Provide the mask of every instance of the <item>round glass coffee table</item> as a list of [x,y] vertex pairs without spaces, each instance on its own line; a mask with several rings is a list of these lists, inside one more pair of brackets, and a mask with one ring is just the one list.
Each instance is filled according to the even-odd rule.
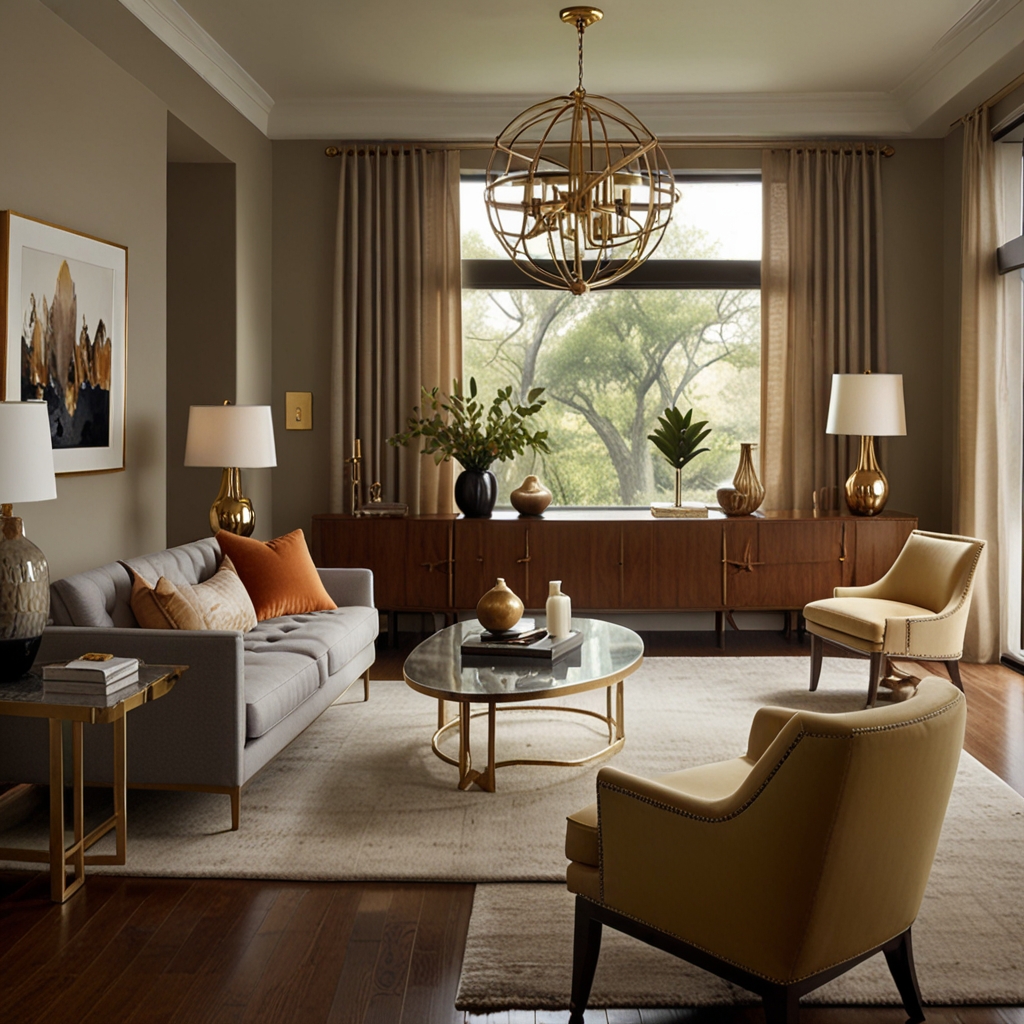
[[[619,751],[625,742],[623,680],[637,670],[643,662],[644,645],[640,637],[626,627],[595,619],[573,618],[571,627],[584,633],[583,645],[553,661],[523,656],[461,655],[462,640],[482,632],[481,625],[474,618],[441,630],[417,646],[405,662],[403,672],[406,683],[413,689],[438,700],[438,727],[431,740],[432,749],[440,759],[459,768],[459,788],[465,790],[474,784],[488,792],[495,792],[495,769],[512,765],[581,766]],[[524,759],[497,761],[495,757],[496,711],[501,710],[538,710],[588,716],[602,721],[608,729],[608,744],[587,757],[565,761]],[[606,689],[606,713],[557,705],[533,704],[523,708],[521,704],[602,688]],[[471,718],[487,715],[488,724],[487,765],[481,770],[473,769],[470,745]],[[447,733],[459,728],[459,759],[442,752],[439,745]],[[458,717],[448,722],[445,705],[447,701],[458,703]],[[487,707],[474,711],[472,704],[483,704]]]

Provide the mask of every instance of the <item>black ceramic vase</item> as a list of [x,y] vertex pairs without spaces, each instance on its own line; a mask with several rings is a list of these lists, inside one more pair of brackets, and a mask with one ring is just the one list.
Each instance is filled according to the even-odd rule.
[[495,475],[488,470],[463,470],[455,481],[455,499],[459,508],[467,518],[483,518],[491,516],[497,497],[497,481]]

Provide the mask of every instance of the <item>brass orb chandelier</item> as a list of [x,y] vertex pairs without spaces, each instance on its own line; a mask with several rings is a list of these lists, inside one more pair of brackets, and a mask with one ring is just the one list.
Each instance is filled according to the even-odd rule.
[[518,114],[497,137],[488,165],[484,198],[491,226],[504,250],[522,271],[541,284],[578,294],[621,280],[645,261],[659,244],[670,221],[677,193],[672,169],[654,134],[629,110],[604,96],[588,95],[583,87],[583,38],[585,29],[603,17],[603,11],[592,7],[567,7],[560,12],[561,20],[577,28],[579,81],[574,92],[539,103]]

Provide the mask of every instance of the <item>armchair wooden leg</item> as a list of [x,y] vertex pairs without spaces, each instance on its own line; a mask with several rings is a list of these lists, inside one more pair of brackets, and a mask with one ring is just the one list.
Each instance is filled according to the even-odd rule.
[[869,690],[867,704],[868,707],[875,707],[877,695],[880,680],[884,671],[887,659],[885,655],[881,652],[874,652],[870,654],[870,669]]
[[821,637],[813,633],[811,635],[811,656],[810,691],[816,691],[818,684],[822,665],[823,655],[823,641]]
[[368,668],[363,675],[364,702],[369,700],[370,692],[370,672]]
[[241,787],[236,787],[229,793],[231,805],[232,831],[239,830],[240,824],[240,813]]
[[600,949],[602,933],[602,923],[591,916],[588,902],[577,896],[575,910],[574,951],[569,1024],[584,1024],[584,1015],[589,998]]
[[945,662],[948,673],[952,682],[964,693],[964,689],[960,673],[958,660],[949,660]]
[[883,950],[891,974],[901,997],[904,1007],[909,1019],[907,1024],[919,1024],[925,1020],[914,963],[910,928],[889,946]]
[[800,1007],[798,994],[794,988],[780,985],[776,990],[762,996],[763,1005],[767,1024],[798,1024]]

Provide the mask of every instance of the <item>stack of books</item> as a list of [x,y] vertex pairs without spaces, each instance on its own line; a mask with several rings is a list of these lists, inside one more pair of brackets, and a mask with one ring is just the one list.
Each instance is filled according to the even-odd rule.
[[115,657],[111,655],[100,655],[88,654],[68,662],[45,665],[43,671],[44,693],[65,696],[106,697],[136,683],[139,678],[139,661],[135,658]]

